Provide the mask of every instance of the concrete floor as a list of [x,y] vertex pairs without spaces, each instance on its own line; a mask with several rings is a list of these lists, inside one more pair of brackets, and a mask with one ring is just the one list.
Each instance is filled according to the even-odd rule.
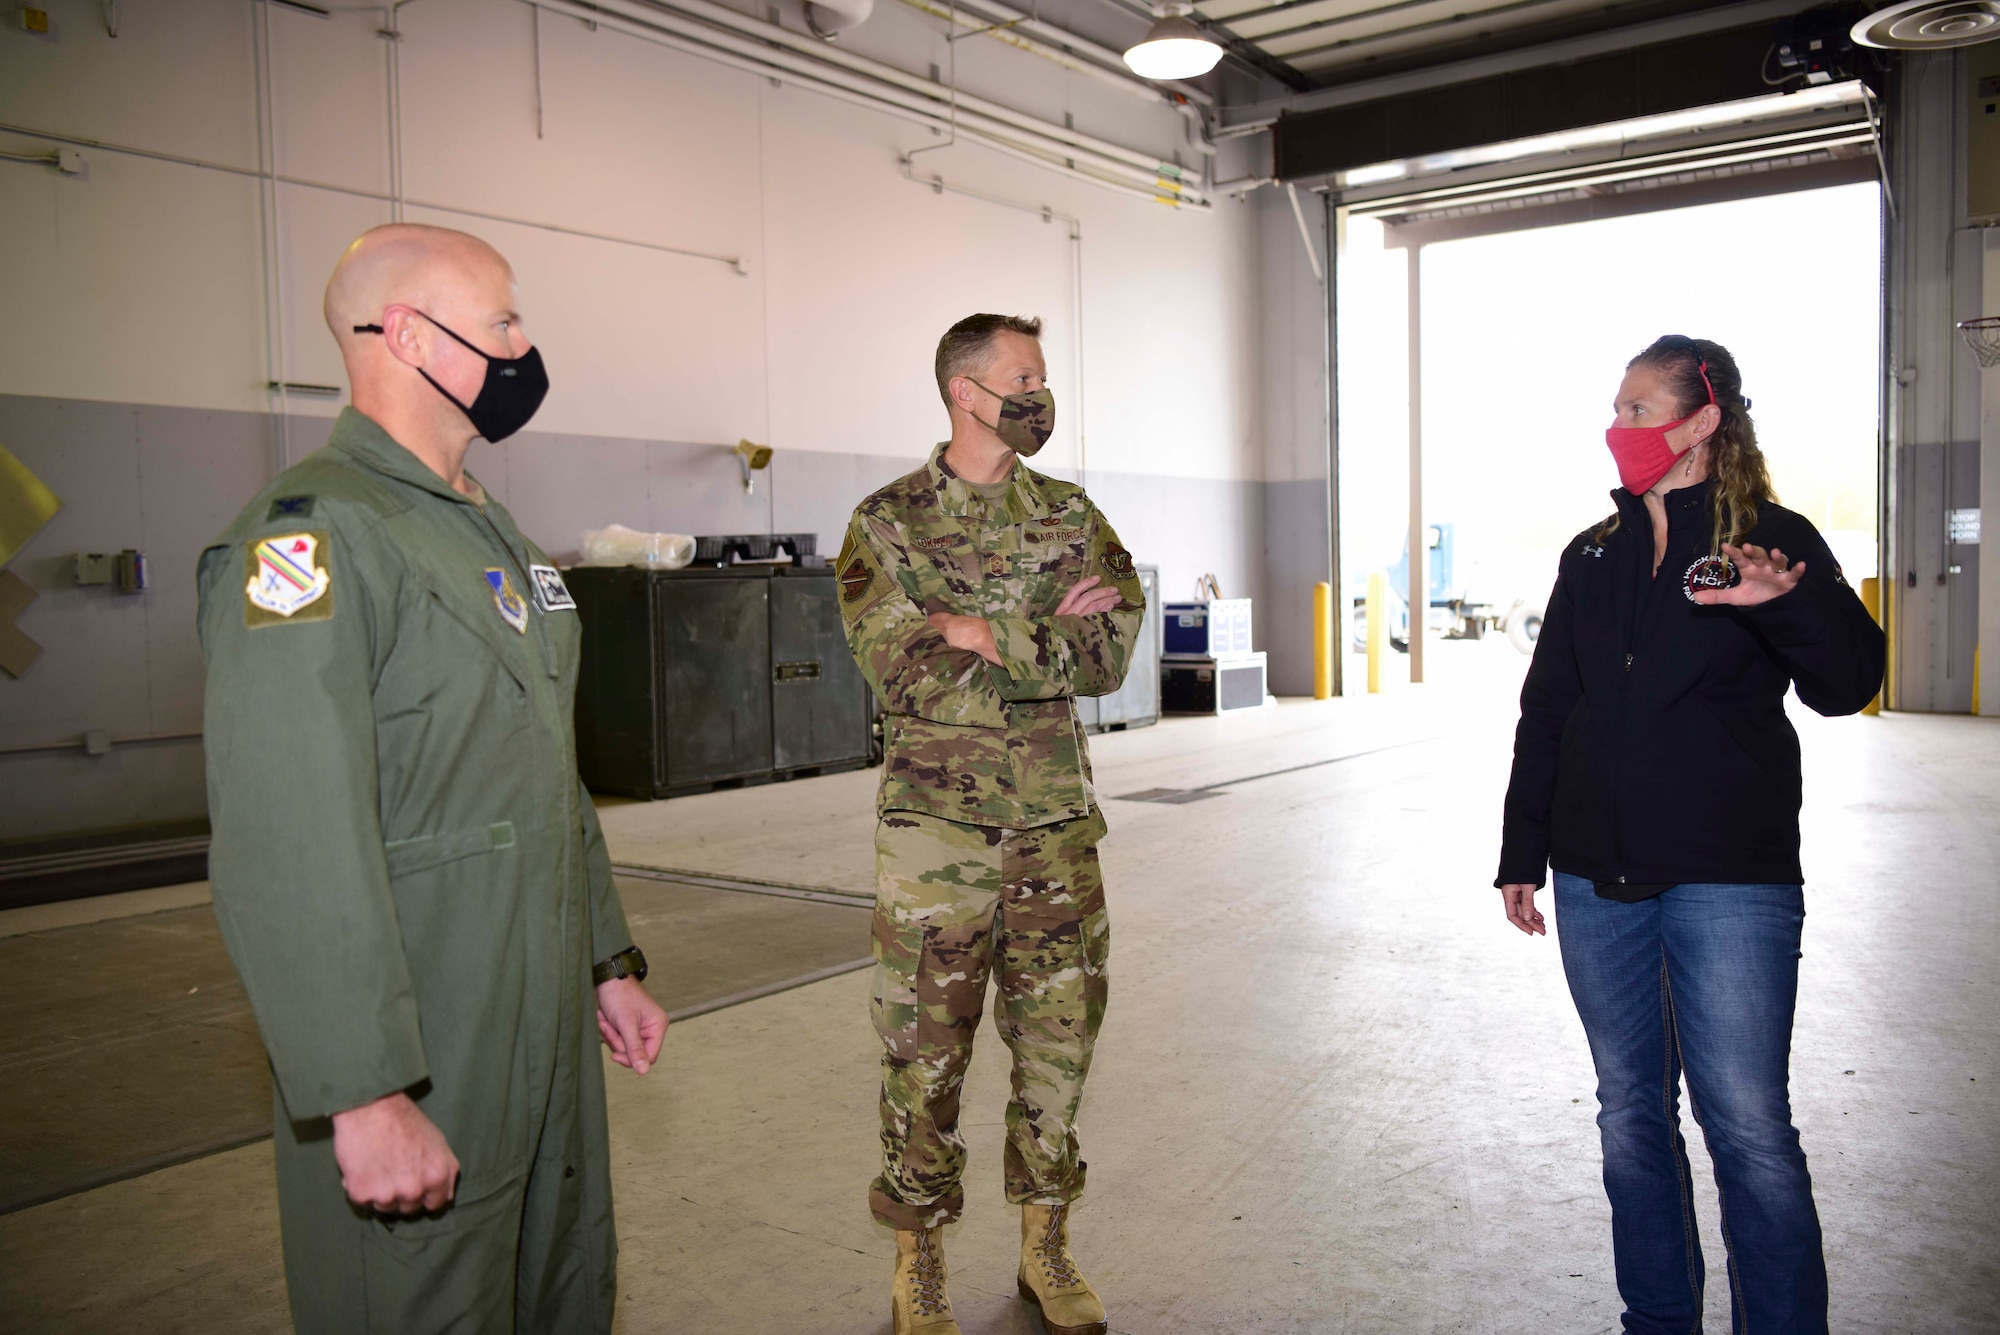
[[[1084,1113],[1092,1190],[1075,1223],[1077,1249],[1123,1332],[1598,1332],[1617,1328],[1606,1208],[1599,1185],[1590,1064],[1551,939],[1526,940],[1503,923],[1490,883],[1520,661],[1502,644],[1433,646],[1433,685],[1110,735],[1092,745],[1113,829],[1105,850],[1114,928],[1112,1000]],[[2000,726],[1975,719],[1907,716],[1825,721],[1800,718],[1806,759],[1808,926],[1792,1087],[1827,1233],[1837,1331],[2000,1332],[2000,1070],[1996,1070]],[[647,1080],[607,1065],[619,1179],[622,1332],[884,1332],[891,1237],[869,1221],[863,1197],[875,1157],[874,1040],[866,1019],[867,975],[856,973],[683,1022]],[[274,1331],[285,1327],[268,1148],[259,1144],[0,1218],[0,1327],[10,1330]],[[860,890],[869,888],[872,773],[607,810],[604,824],[618,860]],[[998,1186],[1004,1051],[985,1029],[964,1105],[973,1154],[967,1219],[946,1239],[960,1320],[973,1335],[1036,1330],[1011,1293],[1015,1226]],[[1180,805],[1118,800],[1121,793],[1217,785],[1210,797]],[[1700,1199],[1713,1276],[1722,1258],[1710,1185]],[[1721,1284],[1710,1293],[1709,1329],[1729,1329]]]

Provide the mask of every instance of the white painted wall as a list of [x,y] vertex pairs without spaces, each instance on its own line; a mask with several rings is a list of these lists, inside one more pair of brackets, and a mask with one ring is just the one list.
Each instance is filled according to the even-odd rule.
[[[1080,313],[1089,419],[1062,412],[1050,464],[1076,465],[1079,424],[1087,427],[1088,467],[1200,478],[1256,479],[1262,463],[1254,426],[1254,231],[1241,204],[1201,217],[1110,193],[965,144],[922,156],[924,171],[1081,219],[1082,304],[1075,302],[1077,251],[1062,225],[979,201],[937,194],[900,176],[897,156],[935,140],[920,127],[552,14],[541,15],[542,138],[536,134],[533,12],[517,0],[431,0],[402,12],[400,142],[406,217],[463,227],[493,240],[517,266],[529,326],[550,362],[555,388],[535,426],[553,432],[690,441],[767,440],[778,447],[918,456],[941,429],[927,369],[938,332],[974,308],[1039,313],[1049,320],[1048,353],[1066,409],[1074,404]],[[88,179],[8,165],[0,213],[13,241],[0,258],[0,289],[37,317],[0,328],[0,392],[196,407],[267,407],[259,183],[250,178],[87,148]],[[253,0],[182,0],[174,6],[129,6],[118,40],[107,38],[92,0],[51,0],[56,41],[0,31],[0,122],[256,169],[257,39]],[[277,188],[282,379],[338,385],[341,368],[318,312],[324,276],[353,234],[392,215],[389,204],[340,191],[387,194],[392,186],[389,79],[378,11],[342,11],[329,21],[271,8],[272,147],[278,173],[337,188]],[[977,40],[960,44],[960,80],[1038,114],[1172,157],[1182,132],[1178,115],[1014,50]],[[944,56],[935,21],[888,2],[863,31],[881,55],[917,70]],[[421,202],[742,259],[744,267],[436,211]],[[0,133],[0,147],[37,151],[33,137]],[[292,411],[332,412],[331,406],[294,400]]]
[[[0,440],[49,478],[66,510],[11,566],[43,594],[20,622],[46,651],[25,680],[0,680],[0,747],[62,741],[98,727],[124,738],[197,729],[201,672],[191,608],[193,557],[276,464],[310,451],[339,400],[271,396],[270,379],[341,385],[341,366],[318,309],[326,273],[355,234],[389,218],[399,161],[405,217],[476,231],[509,255],[555,386],[529,437],[471,458],[540,541],[564,552],[631,474],[655,479],[643,515],[724,514],[709,531],[741,531],[742,493],[697,446],[756,439],[799,461],[768,522],[817,523],[920,458],[945,429],[929,370],[936,338],[951,321],[979,308],[1043,315],[1060,428],[1038,463],[1086,479],[1132,548],[1176,595],[1209,569],[1232,591],[1261,592],[1265,578],[1259,248],[1255,206],[1225,202],[1209,215],[1176,212],[962,144],[919,157],[922,171],[1030,207],[1028,212],[911,183],[896,159],[936,141],[926,129],[545,12],[540,19],[542,126],[536,129],[534,12],[519,0],[428,0],[400,11],[400,134],[392,133],[391,54],[380,10],[344,9],[327,21],[246,0],[126,3],[113,40],[97,0],[45,0],[55,32],[45,40],[0,23],[0,151],[42,153],[52,145],[34,130],[143,151],[84,146],[85,176],[0,161]],[[0,839],[201,814],[198,747],[167,743],[89,760],[74,752],[0,759]],[[1171,160],[1185,140],[1179,115],[995,42],[958,43],[961,87]],[[889,0],[843,45],[918,72],[950,60],[939,22]],[[142,545],[153,559],[154,590],[123,599],[67,582],[67,553]],[[266,134],[277,174],[304,182],[266,189],[256,175]],[[800,504],[797,478],[855,493]],[[271,117],[260,131],[260,71],[268,66]]]

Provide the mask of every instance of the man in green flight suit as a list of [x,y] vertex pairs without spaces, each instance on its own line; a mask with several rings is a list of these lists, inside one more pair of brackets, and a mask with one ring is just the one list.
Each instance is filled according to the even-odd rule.
[[609,1331],[617,1264],[599,1035],[619,1062],[643,1075],[658,1055],[667,1017],[645,992],[594,809],[577,776],[572,713],[580,637],[575,608],[555,567],[461,466],[473,438],[503,439],[538,408],[548,382],[516,312],[513,274],[501,256],[471,235],[395,224],[366,232],[340,259],[324,307],[354,389],[327,446],[270,482],[200,560],[200,628],[207,661],[206,734],[214,910],[257,1017],[275,1075],[275,1158],[292,1319],[300,1332]]
[[922,468],[878,491],[857,506],[836,566],[849,645],[886,711],[886,753],[878,807],[874,1020],[882,1041],[882,1170],[869,1195],[875,1218],[898,1231],[892,1302],[894,1335],[956,1335],[937,1230],[962,1212],[965,1146],[958,1127],[960,1092],[990,975],[998,976],[997,1026],[1014,1059],[1004,1169],[1008,1200],[1023,1207],[1019,1289],[1054,1335],[1103,1335],[1106,1311],[1069,1252],[1067,1211],[1085,1185],[1075,1121],[1106,999],[1108,931],[1097,845],[1105,831],[1072,698],[1114,692],[1123,680],[1145,607],[1131,555],[1081,488],[1037,474],[1019,460],[1047,443],[1055,420],[1036,320],[980,314],[958,322],[940,340],[934,368],[953,431]]

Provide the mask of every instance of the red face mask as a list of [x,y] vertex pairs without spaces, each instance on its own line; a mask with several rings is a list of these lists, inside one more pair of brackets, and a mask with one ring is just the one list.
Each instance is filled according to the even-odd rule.
[[[1659,482],[1681,457],[1666,440],[1666,434],[1698,415],[1698,412],[1661,426],[1633,427],[1612,426],[1606,430],[1606,442],[1617,466],[1622,484],[1633,496],[1643,495]],[[1698,361],[1698,367],[1712,406],[1715,400],[1704,361]]]

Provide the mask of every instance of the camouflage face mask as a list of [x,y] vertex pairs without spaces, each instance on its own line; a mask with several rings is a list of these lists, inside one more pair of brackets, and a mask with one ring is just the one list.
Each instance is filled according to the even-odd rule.
[[974,384],[1001,401],[1000,412],[995,423],[980,422],[994,431],[1002,442],[1022,457],[1035,455],[1053,434],[1055,407],[1052,392],[1047,389],[1015,395],[1001,395],[974,380]]

